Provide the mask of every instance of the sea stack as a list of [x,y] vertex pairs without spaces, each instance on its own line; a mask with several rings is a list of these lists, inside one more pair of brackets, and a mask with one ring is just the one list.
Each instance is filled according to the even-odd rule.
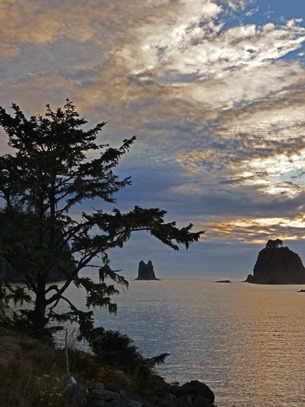
[[259,252],[258,257],[253,270],[253,275],[249,274],[245,282],[261,284],[305,284],[305,269],[298,254],[292,251],[287,247],[282,247],[283,242],[279,239],[268,241],[265,248]]
[[138,273],[138,277],[134,280],[159,280],[155,275],[153,265],[150,259],[147,264],[142,260],[139,262]]

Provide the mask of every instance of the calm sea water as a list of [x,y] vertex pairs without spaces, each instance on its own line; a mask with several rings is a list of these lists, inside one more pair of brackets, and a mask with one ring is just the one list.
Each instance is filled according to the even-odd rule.
[[305,293],[297,292],[303,286],[280,286],[252,285],[240,282],[225,284],[202,280],[167,279],[167,280],[149,282],[131,281],[129,290],[120,294],[116,299],[119,307],[117,316],[109,316],[106,311],[97,310],[95,316],[97,324],[109,329],[118,330],[129,335],[145,356],[150,357],[166,352],[171,353],[164,364],[159,367],[158,371],[168,382],[177,381],[181,384],[196,379],[206,383],[215,393],[217,406],[222,407],[270,407],[305,406]]

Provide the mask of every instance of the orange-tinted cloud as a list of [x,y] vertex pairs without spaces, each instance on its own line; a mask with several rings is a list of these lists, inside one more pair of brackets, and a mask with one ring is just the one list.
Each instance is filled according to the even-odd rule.
[[[276,219],[296,219],[303,198],[304,180],[305,71],[300,59],[290,60],[284,58],[292,52],[302,54],[305,41],[305,29],[302,20],[294,19],[277,24],[269,19],[259,23],[227,21],[233,13],[242,10],[247,15],[255,16],[255,2],[243,0],[211,1],[130,0],[106,1],[87,0],[24,1],[4,0],[0,6],[0,104],[8,107],[11,101],[18,103],[28,113],[42,113],[46,103],[56,106],[63,103],[66,97],[73,99],[82,113],[92,122],[104,120],[109,122],[103,133],[107,141],[117,142],[136,133],[139,139],[125,163],[127,168],[146,176],[146,182],[140,185],[146,188],[151,184],[156,191],[163,170],[171,175],[168,180],[156,193],[143,198],[150,202],[157,195],[160,203],[176,210],[181,221],[194,217],[200,223],[212,216],[207,226],[213,239],[229,236],[240,241],[263,239],[271,232],[278,230],[289,236],[302,236],[301,228],[279,221],[277,230],[259,220],[259,211],[266,210],[266,219],[276,212]],[[239,216],[233,211],[239,211],[244,220],[242,224],[234,221]],[[253,218],[254,207],[259,208]]]

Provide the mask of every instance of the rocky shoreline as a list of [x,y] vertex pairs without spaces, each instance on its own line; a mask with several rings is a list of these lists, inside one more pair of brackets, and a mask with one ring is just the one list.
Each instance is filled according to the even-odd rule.
[[85,404],[85,407],[210,407],[214,406],[214,402],[215,398],[214,394],[207,385],[198,381],[190,381],[181,386],[177,385],[166,385],[167,389],[162,392],[162,395],[156,395],[153,400],[146,400],[131,392],[124,389],[120,386],[116,384],[110,384],[106,385],[98,382],[92,382],[88,385]]
[[[140,386],[118,370],[113,370],[100,362],[91,354],[75,349],[70,349],[68,357],[65,349],[55,348],[45,343],[8,330],[4,329],[0,333],[0,350],[1,354],[0,363],[0,407],[18,406],[27,407],[46,405],[78,407],[212,407],[215,400],[214,394],[205,384],[198,381],[191,381],[182,385],[166,383],[164,379],[155,373],[149,382]],[[76,380],[71,376],[70,371],[75,375]]]

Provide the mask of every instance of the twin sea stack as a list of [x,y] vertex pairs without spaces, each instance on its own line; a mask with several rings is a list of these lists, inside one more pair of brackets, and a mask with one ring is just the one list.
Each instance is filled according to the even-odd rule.
[[138,277],[134,280],[158,280],[160,279],[156,278],[152,262],[149,260],[147,264],[142,260],[139,262],[138,273]]
[[298,254],[292,251],[287,247],[282,247],[283,242],[279,239],[268,241],[265,248],[259,252],[257,260],[253,270],[253,275],[249,274],[245,282],[261,284],[305,284],[305,269]]

